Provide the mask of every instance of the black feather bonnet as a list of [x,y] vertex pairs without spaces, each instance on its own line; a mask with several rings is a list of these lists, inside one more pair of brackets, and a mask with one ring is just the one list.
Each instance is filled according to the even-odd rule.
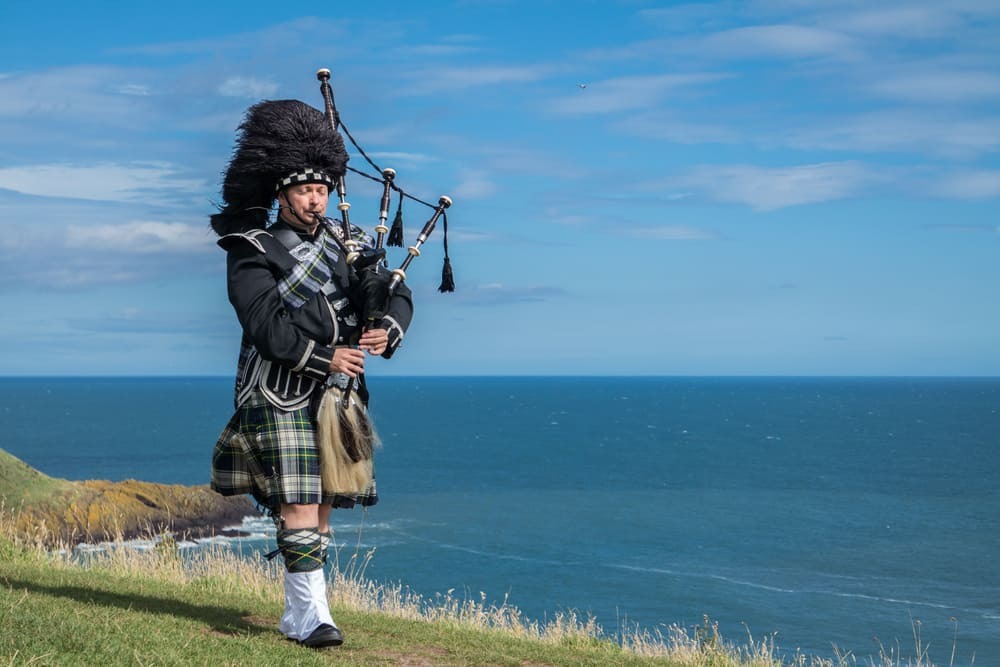
[[338,177],[345,173],[348,157],[342,136],[319,110],[297,100],[261,101],[249,108],[237,131],[238,135],[232,159],[225,173],[222,191],[223,204],[219,212],[210,216],[212,229],[220,235],[266,227],[270,210],[280,190],[288,185],[320,181],[332,187]]

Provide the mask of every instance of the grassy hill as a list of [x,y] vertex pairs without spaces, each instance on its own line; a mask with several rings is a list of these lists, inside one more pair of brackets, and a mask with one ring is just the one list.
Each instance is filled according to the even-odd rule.
[[47,476],[0,448],[0,499],[6,498],[9,505],[15,502],[22,502],[26,505],[35,505],[46,502],[54,496],[66,493],[72,486],[71,482]]
[[180,535],[197,536],[219,532],[224,526],[238,524],[241,518],[255,512],[247,497],[223,498],[205,486],[166,485],[132,480],[113,482],[99,480],[71,481],[47,476],[0,448],[0,505],[14,511],[14,530],[49,543],[73,543],[99,541],[121,537],[127,538],[170,530]]

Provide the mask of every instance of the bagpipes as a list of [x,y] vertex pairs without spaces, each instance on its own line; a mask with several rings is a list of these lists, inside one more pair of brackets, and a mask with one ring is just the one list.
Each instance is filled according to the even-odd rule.
[[[340,213],[339,228],[341,249],[354,279],[355,293],[352,298],[364,329],[376,326],[389,310],[392,299],[406,279],[406,272],[414,258],[420,256],[420,248],[432,234],[439,219],[444,221],[444,259],[440,292],[453,292],[455,288],[447,241],[447,210],[453,202],[448,196],[440,196],[436,207],[404,191],[396,182],[396,171],[391,168],[380,168],[359,145],[341,121],[334,101],[329,68],[316,71],[325,105],[324,117],[335,132],[343,132],[380,178],[347,166],[347,170],[375,181],[380,181],[383,186],[374,247],[366,248],[355,238],[354,227],[350,221],[345,179],[343,175],[336,178],[337,208]],[[350,400],[355,382],[351,380],[333,401],[327,390],[322,393],[316,411],[319,450],[324,488],[352,492],[363,492],[372,481],[372,456],[377,437],[366,413]],[[404,197],[434,209],[398,269],[388,270],[386,246],[403,247],[402,208]],[[391,229],[387,225],[393,190],[398,193],[399,201]],[[360,398],[366,403],[367,391],[363,375],[358,378]]]
[[[363,320],[369,325],[376,323],[386,312],[390,299],[406,278],[406,271],[414,258],[420,255],[420,249],[433,232],[439,219],[444,221],[444,261],[439,292],[452,292],[456,289],[448,251],[446,210],[453,204],[449,196],[441,196],[436,207],[404,191],[396,182],[396,171],[391,168],[380,168],[363,150],[342,122],[334,101],[329,69],[323,68],[316,72],[325,106],[324,115],[334,131],[342,131],[368,163],[380,174],[380,179],[348,166],[347,170],[375,181],[381,180],[383,188],[374,247],[365,249],[355,240],[349,216],[350,203],[346,202],[346,185],[344,175],[337,178],[336,187],[340,217],[341,242],[347,263],[355,270],[359,279],[361,296],[360,305]],[[403,233],[402,206],[404,197],[434,209],[431,217],[427,220],[413,245],[408,247],[407,256],[398,268],[392,270],[387,282],[381,274],[386,264],[386,246],[402,247]],[[391,229],[386,226],[393,190],[399,194],[399,202]]]

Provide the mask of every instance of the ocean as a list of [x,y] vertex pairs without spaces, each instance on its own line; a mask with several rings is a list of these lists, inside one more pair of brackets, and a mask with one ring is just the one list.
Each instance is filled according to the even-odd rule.
[[[367,577],[405,586],[431,600],[439,593],[514,605],[532,619],[544,620],[566,610],[594,616],[609,636],[624,628],[662,629],[673,624],[693,628],[709,616],[728,640],[771,637],[782,650],[832,657],[835,650],[864,658],[884,650],[915,658],[917,633],[928,658],[939,665],[1000,666],[1000,378],[710,378],[372,377],[372,412],[385,445],[375,458],[381,503],[367,511],[336,511],[332,520],[341,557],[374,549]],[[71,479],[129,479],[188,484],[207,483],[212,445],[232,411],[231,378],[0,378],[0,446],[49,475]],[[265,532],[242,542],[253,558],[272,546]],[[246,525],[263,532],[266,522],[249,521]]]

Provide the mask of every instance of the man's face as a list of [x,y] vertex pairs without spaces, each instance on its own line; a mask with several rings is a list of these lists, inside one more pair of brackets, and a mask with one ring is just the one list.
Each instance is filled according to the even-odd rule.
[[285,199],[284,203],[294,210],[303,220],[311,222],[315,214],[324,217],[328,205],[329,191],[327,185],[320,183],[309,183],[290,186],[284,190],[281,196]]

